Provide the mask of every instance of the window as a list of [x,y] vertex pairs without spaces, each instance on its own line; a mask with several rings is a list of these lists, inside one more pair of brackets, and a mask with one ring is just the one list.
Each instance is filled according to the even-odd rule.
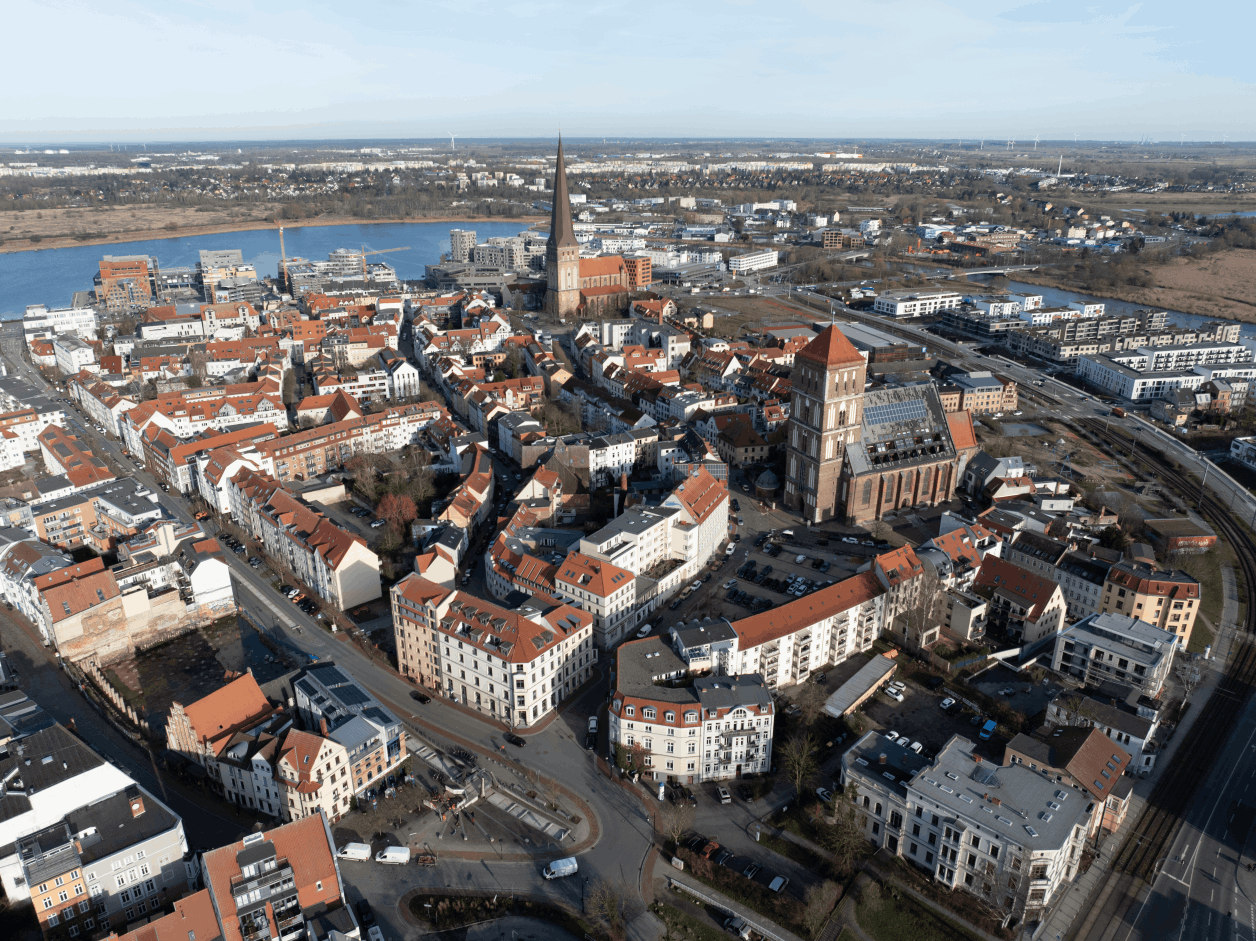
[[50,926],[54,926],[59,924],[59,917],[57,913],[54,913],[49,915],[47,924]]

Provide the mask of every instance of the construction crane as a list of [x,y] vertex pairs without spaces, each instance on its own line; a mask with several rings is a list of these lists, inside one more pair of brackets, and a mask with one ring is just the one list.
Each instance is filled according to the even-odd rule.
[[398,251],[409,250],[411,246],[407,246],[382,250],[376,250],[368,251],[363,244],[360,254],[362,261],[362,275],[364,282],[367,277],[366,255],[375,255]]

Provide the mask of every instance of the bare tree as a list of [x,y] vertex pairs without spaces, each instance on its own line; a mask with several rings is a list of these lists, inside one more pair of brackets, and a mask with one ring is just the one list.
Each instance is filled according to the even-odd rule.
[[820,830],[820,843],[835,855],[833,867],[835,875],[844,876],[850,872],[853,867],[855,859],[865,840],[858,818],[858,810],[856,806],[857,794],[853,782],[845,792],[835,794],[832,809],[833,824],[823,821]]
[[819,716],[826,699],[824,691],[818,684],[807,683],[794,698],[794,703],[798,705],[803,722],[808,726],[812,725]]
[[813,752],[816,742],[810,733],[799,733],[790,737],[780,749],[781,764],[796,791],[801,794],[805,785],[817,773],[818,767]]
[[600,879],[589,888],[588,894],[587,911],[605,926],[612,941],[618,941],[625,936],[623,917],[623,891],[605,879]]
[[945,584],[931,571],[926,570],[914,580],[910,600],[900,615],[906,628],[905,642],[910,649],[918,649],[924,645],[923,640],[927,634],[942,623],[945,617]]
[[665,804],[660,807],[658,814],[659,830],[675,844],[679,844],[681,837],[692,827],[695,815],[694,808],[686,804]]

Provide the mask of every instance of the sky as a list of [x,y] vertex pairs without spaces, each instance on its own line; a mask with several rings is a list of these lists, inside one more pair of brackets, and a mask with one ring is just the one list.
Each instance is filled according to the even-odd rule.
[[1165,0],[1131,4],[1057,0],[943,2],[933,0],[695,0],[668,2],[423,0],[359,0],[355,2],[200,0],[9,0],[4,19],[10,42],[0,120],[0,141],[12,143],[474,137],[646,137],[797,137],[833,140],[908,138],[1051,140],[1256,140],[1256,61],[1247,48],[1256,21],[1256,3]]

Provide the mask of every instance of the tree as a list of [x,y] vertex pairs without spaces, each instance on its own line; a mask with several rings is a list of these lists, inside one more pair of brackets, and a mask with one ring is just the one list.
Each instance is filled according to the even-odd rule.
[[806,906],[804,918],[813,935],[818,935],[840,897],[841,893],[840,886],[829,879],[821,883],[808,888],[806,895]]
[[511,379],[517,378],[524,372],[520,348],[516,345],[512,345],[507,352],[506,357],[501,366],[502,371]]
[[601,879],[589,887],[587,906],[588,913],[604,924],[612,941],[618,941],[624,937],[623,910],[623,892],[607,880]]
[[192,374],[202,379],[208,378],[208,364],[210,361],[210,355],[203,349],[197,349],[193,348],[188,354],[188,361]]
[[816,774],[818,767],[813,753],[816,743],[811,733],[797,733],[789,738],[780,750],[781,764],[796,791],[801,794],[806,783]]
[[832,809],[833,824],[821,820],[820,843],[836,856],[833,865],[834,873],[840,877],[849,873],[853,867],[855,859],[865,840],[858,821],[857,792],[852,781],[844,793],[835,794]]
[[900,614],[906,626],[906,643],[909,648],[918,649],[924,646],[923,640],[927,634],[942,623],[945,615],[945,585],[932,571],[926,570],[913,581],[913,594],[910,602]]
[[294,370],[289,369],[285,372],[282,387],[282,399],[285,404],[293,404],[296,399],[296,378]]
[[387,521],[393,531],[398,534],[402,533],[405,525],[415,519],[417,512],[414,500],[407,496],[389,493],[382,498],[377,507],[377,513],[378,517]]
[[353,476],[357,490],[369,499],[373,499],[376,491],[376,472],[372,461],[365,455],[360,454],[353,457],[344,465],[346,470]]
[[1129,542],[1129,538],[1123,530],[1117,525],[1113,525],[1105,528],[1098,534],[1098,540],[1101,546],[1111,549],[1122,550],[1128,546]]
[[686,804],[674,804],[668,803],[662,805],[658,812],[659,829],[673,844],[679,844],[682,836],[692,827],[695,815],[694,808]]
[[410,480],[410,493],[416,504],[429,502],[435,496],[435,486],[433,478],[433,473],[430,467],[424,467],[414,473]]
[[826,698],[823,688],[817,684],[808,683],[800,690],[794,700],[799,707],[802,719],[807,726],[811,726],[819,716]]

